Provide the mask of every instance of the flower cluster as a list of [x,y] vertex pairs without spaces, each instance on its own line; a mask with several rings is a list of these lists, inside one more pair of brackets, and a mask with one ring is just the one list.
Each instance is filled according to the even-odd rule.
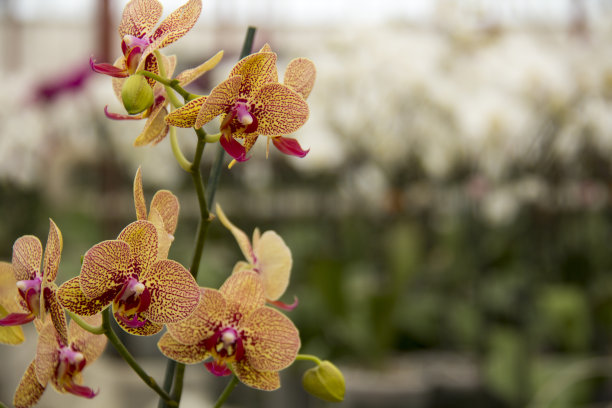
[[[111,76],[113,89],[128,114],[112,113],[105,107],[105,115],[112,119],[147,119],[143,130],[133,143],[137,146],[159,143],[169,133],[176,160],[193,178],[201,216],[190,269],[169,257],[179,219],[179,198],[168,190],[157,191],[147,207],[140,168],[136,172],[133,185],[135,219],[123,228],[115,238],[96,243],[83,255],[79,274],[56,286],[62,248],[62,233],[52,220],[44,252],[39,238],[27,234],[14,243],[11,263],[0,261],[0,343],[18,344],[25,340],[20,326],[33,321],[38,335],[37,355],[27,369],[14,395],[14,406],[26,408],[38,403],[49,381],[57,391],[92,399],[98,392],[83,384],[81,372],[101,355],[108,340],[134,370],[167,406],[179,406],[181,380],[174,381],[174,370],[169,370],[164,389],[138,365],[110,325],[111,316],[128,335],[150,336],[165,330],[157,345],[163,355],[182,364],[202,363],[214,376],[234,375],[234,380],[257,389],[270,391],[280,388],[280,372],[297,360],[301,343],[297,326],[279,309],[290,311],[298,305],[297,298],[290,305],[280,300],[288,286],[293,262],[289,247],[275,231],[254,231],[252,240],[229,220],[219,205],[215,208],[219,220],[233,235],[246,260],[239,260],[220,289],[199,286],[197,276],[208,224],[214,221],[206,197],[214,197],[214,188],[206,193],[199,167],[205,143],[218,143],[233,159],[230,165],[248,160],[247,154],[261,134],[284,154],[303,157],[308,153],[294,138],[286,137],[305,124],[310,113],[306,100],[314,85],[315,67],[310,60],[301,57],[290,61],[281,84],[276,67],[277,56],[268,44],[255,53],[243,57],[224,80],[207,95],[195,95],[182,88],[217,65],[223,54],[222,50],[198,66],[173,77],[177,57],[164,55],[159,51],[182,37],[193,27],[202,9],[201,0],[189,0],[158,24],[163,8],[157,0],[131,0],[125,7],[119,27],[122,54],[113,64],[90,61],[93,71]],[[325,361],[305,375],[305,389],[324,400],[339,401],[344,394],[344,381],[339,371]],[[193,163],[186,160],[176,142],[175,127],[194,127],[198,142]],[[220,116],[219,135],[208,136],[201,127]]]

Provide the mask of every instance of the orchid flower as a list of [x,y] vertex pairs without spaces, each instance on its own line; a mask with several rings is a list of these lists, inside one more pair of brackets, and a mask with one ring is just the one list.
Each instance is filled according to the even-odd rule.
[[158,49],[168,46],[184,36],[194,25],[200,14],[202,6],[201,0],[190,0],[173,12],[154,29],[162,14],[162,4],[156,0],[131,0],[124,8],[122,18],[118,28],[118,32],[121,39],[121,47],[123,55],[114,64],[104,63],[97,63],[91,58],[90,63],[93,70],[97,72],[119,78],[125,78],[141,69],[155,73],[159,73],[158,62],[153,52]]
[[[295,132],[307,121],[309,114],[308,106],[302,95],[287,85],[278,83],[278,76],[276,66],[277,55],[266,45],[261,50],[242,59],[232,68],[228,79],[216,86],[209,95],[192,100],[166,117],[166,122],[173,126],[199,128],[221,114],[221,134],[220,143],[229,155],[239,162],[248,160],[247,153],[256,141],[259,135],[278,137]],[[274,146],[281,146],[283,152],[303,157],[307,152],[296,148],[292,142],[287,143],[277,142]],[[284,144],[293,146],[285,149]]]
[[[48,318],[40,330],[35,358],[28,367],[21,380],[15,393],[13,403],[16,408],[27,408],[36,404],[45,390],[49,381],[59,393],[68,393],[87,398],[92,398],[98,394],[90,388],[82,385],[82,372],[86,365],[93,363],[102,353],[105,347],[107,339],[102,335],[95,335],[86,331],[71,320],[67,330],[65,320],[59,332]],[[101,323],[101,315],[85,318],[87,323],[97,325]]]
[[62,306],[79,316],[91,316],[106,308],[112,303],[115,319],[123,329],[132,334],[145,336],[154,334],[160,331],[164,324],[177,322],[186,318],[194,311],[198,304],[200,296],[198,285],[188,270],[176,261],[159,258],[157,227],[149,221],[139,220],[128,225],[119,235],[116,240],[103,241],[89,249],[84,256],[80,275],[67,281],[59,288],[58,297]]
[[174,239],[174,233],[176,229],[178,221],[178,216],[180,207],[178,199],[173,193],[167,190],[160,190],[156,192],[151,202],[150,209],[148,216],[142,183],[142,174],[139,166],[134,180],[133,193],[137,220],[148,220],[156,226],[158,233],[158,259],[163,259],[167,257],[171,243]]
[[[109,112],[108,107],[105,107],[105,115],[109,118],[115,120],[136,120],[147,119],[142,131],[134,141],[134,146],[154,145],[162,141],[166,136],[169,130],[169,126],[164,120],[168,113],[169,99],[164,85],[156,82],[153,86],[153,104],[143,112],[135,115],[128,115]],[[183,71],[175,78],[180,86],[183,87],[194,81],[202,75],[216,66],[222,58],[224,51],[220,51],[205,62],[194,68]],[[176,56],[162,57],[167,78],[172,78],[176,64]],[[115,94],[120,101],[122,100],[121,92],[125,78],[113,78],[113,89]]]
[[286,310],[291,310],[297,306],[297,297],[291,306],[278,300],[284,293],[288,285],[292,266],[292,253],[281,237],[274,231],[265,231],[262,235],[257,227],[254,231],[252,243],[244,232],[231,223],[217,203],[216,208],[217,214],[221,222],[234,236],[247,261],[239,261],[234,268],[234,273],[243,270],[251,270],[257,273],[261,278],[266,299],[270,303]]
[[[3,318],[9,314],[22,312],[22,308],[17,300],[18,296],[17,282],[14,276],[13,268],[11,264],[6,262],[0,262],[0,318]],[[0,343],[14,345],[22,343],[24,339],[23,329],[19,326],[0,326]]]
[[243,270],[231,275],[219,290],[203,288],[200,304],[194,313],[182,322],[168,325],[168,332],[163,335],[158,343],[159,350],[169,358],[185,364],[196,364],[210,357],[214,360],[205,363],[206,368],[212,373],[219,376],[229,374],[233,371],[240,381],[251,387],[263,390],[274,390],[280,387],[279,371],[290,365],[295,359],[300,346],[299,332],[290,319],[275,309],[265,306],[265,297],[262,282],[254,271]]
[[37,237],[30,235],[22,236],[15,242],[13,247],[12,266],[21,307],[21,311],[15,311],[0,319],[0,326],[10,326],[21,325],[37,319],[43,322],[48,311],[57,327],[65,318],[56,297],[57,287],[54,282],[58,270],[62,248],[62,237],[61,232],[54,222],[50,219],[50,227],[43,260],[43,254],[41,242]]

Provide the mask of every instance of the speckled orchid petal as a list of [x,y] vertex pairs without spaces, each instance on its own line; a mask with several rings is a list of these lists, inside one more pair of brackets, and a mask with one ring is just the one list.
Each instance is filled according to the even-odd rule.
[[260,53],[265,52],[273,52],[271,46],[270,47],[269,43],[265,43],[259,51]]
[[166,357],[185,364],[195,364],[203,361],[210,355],[205,348],[197,344],[187,345],[179,342],[170,335],[170,333],[165,333],[160,339],[157,344],[159,349]]
[[60,336],[60,339],[65,343],[67,342],[66,331],[66,326],[67,326],[65,314],[57,298],[56,294],[58,289],[56,284],[53,282],[44,288],[42,294],[44,301],[40,302],[45,306],[40,309],[45,311],[41,314],[41,318],[45,318],[45,314],[49,314],[52,322]]
[[295,132],[306,122],[309,116],[309,109],[305,100],[296,92],[284,85],[277,83],[264,85],[254,97],[256,104],[261,107],[256,114],[258,121],[258,126],[257,131],[263,135],[283,135]]
[[41,385],[38,381],[36,377],[35,361],[32,361],[26,370],[18,386],[13,399],[13,404],[15,408],[28,408],[33,406],[37,403],[44,392],[46,385]]
[[257,269],[262,279],[266,296],[270,300],[277,300],[285,291],[289,283],[290,274],[292,266],[292,255],[290,250],[281,237],[275,231],[265,231],[261,237],[253,243],[255,252],[257,259]]
[[221,287],[220,291],[225,297],[228,303],[236,307],[243,316],[245,316],[265,304],[265,297],[261,280],[258,274],[252,271],[244,270],[230,276]]
[[[130,249],[130,255],[133,260],[133,271],[139,276],[147,270],[157,260],[158,246],[157,230],[154,224],[144,220],[138,220],[128,225],[122,230],[117,239],[128,244]],[[89,294],[83,286],[84,293],[89,296]]]
[[256,370],[245,362],[233,363],[235,373],[241,382],[250,387],[266,391],[272,391],[280,388],[280,377],[278,372],[274,371],[263,372]]
[[[23,313],[23,309],[16,300],[18,295],[13,269],[11,264],[6,262],[0,262],[0,320],[11,313]],[[7,344],[14,345],[22,343],[25,338],[22,330],[20,326],[2,326],[0,329],[0,344]]]
[[304,150],[296,139],[279,136],[273,136],[271,138],[274,145],[278,150],[285,154],[294,156],[302,158],[306,156],[310,149]]
[[36,274],[39,273],[42,257],[42,245],[40,241],[37,237],[30,235],[20,237],[16,240],[13,246],[12,265],[16,280],[26,280],[33,279]]
[[295,360],[300,346],[299,332],[291,320],[283,314],[276,310],[269,307],[260,307],[243,320],[242,325],[247,340],[244,345],[246,355],[250,365],[257,370],[266,371],[277,371],[286,368]]
[[143,314],[150,320],[157,323],[174,323],[178,321],[183,320],[193,313],[198,305],[200,297],[200,290],[195,280],[188,270],[179,263],[175,261],[166,259],[154,263],[141,277],[141,282],[149,289],[151,297],[151,302],[148,309]]
[[124,330],[129,333],[133,335],[142,336],[150,336],[159,333],[163,328],[163,324],[155,323],[149,320],[145,320],[143,325],[139,327],[135,327],[130,325],[125,324],[122,320],[116,319],[117,324]]
[[122,39],[126,35],[131,35],[140,38],[148,34],[157,23],[161,17],[163,9],[161,3],[156,0],[131,0],[124,8],[122,17],[118,29],[119,35]]
[[147,220],[147,209],[144,194],[142,182],[142,174],[141,167],[138,167],[134,180],[133,187],[133,195],[136,213],[137,220]]
[[86,296],[81,289],[80,282],[80,276],[77,276],[63,283],[59,288],[57,294],[58,300],[61,305],[68,310],[73,313],[80,316],[92,316],[98,313],[108,306],[112,301],[121,288],[121,286],[117,286],[114,291],[109,291],[102,296],[93,299]]
[[199,128],[227,110],[233,105],[238,97],[241,86],[242,77],[238,75],[229,78],[222,82],[214,88],[204,102],[199,112],[194,127]]
[[[37,345],[35,361],[36,373],[36,377],[41,384],[47,384],[49,380],[53,377],[59,358],[57,351],[58,345],[66,346],[69,344],[62,342],[60,344],[60,334],[56,330],[50,319],[47,319],[39,332],[39,336]],[[63,327],[61,337],[67,338],[67,327]]]
[[251,264],[255,264],[255,255],[249,239],[247,235],[241,230],[232,223],[230,221],[226,216],[219,204],[216,204],[216,212],[219,219],[224,226],[232,233],[238,244],[242,252],[245,257]]
[[306,58],[297,58],[290,61],[285,72],[283,83],[295,91],[305,99],[308,97],[314,85],[316,77],[316,68],[313,62]]
[[42,281],[43,288],[55,280],[59,266],[63,242],[61,232],[55,223],[50,219],[50,227],[47,241],[44,254],[43,275],[44,280]]
[[206,96],[202,96],[187,103],[181,107],[173,111],[165,117],[165,122],[170,125],[182,128],[187,128],[194,127],[199,113],[207,98]]
[[87,251],[84,256],[79,279],[80,283],[80,287],[86,297],[93,299],[98,298],[103,299],[107,299],[109,295],[118,292],[126,279],[132,274],[132,262],[130,245],[124,241],[116,240],[108,240],[95,245]]
[[162,218],[157,209],[153,208],[149,215],[148,220],[155,225],[158,233],[158,248],[157,259],[167,259],[169,251],[173,240],[173,236],[167,233],[164,227],[164,223]]
[[242,77],[241,87],[239,92],[241,96],[248,95],[267,84],[273,82],[277,82],[278,76],[276,66],[277,57],[275,53],[271,52],[259,52],[251,55],[244,58],[237,63],[230,72],[229,77],[238,76]]
[[189,0],[189,1],[174,11],[162,21],[151,37],[153,39],[159,38],[160,36],[165,35],[165,40],[161,43],[160,48],[169,45],[182,37],[193,27],[199,17],[202,8],[202,4],[201,0]]
[[162,103],[155,106],[155,107],[151,112],[142,131],[134,141],[133,145],[136,147],[150,145],[154,146],[163,140],[166,136],[168,134],[169,128],[164,119],[168,113],[164,103]]
[[[85,358],[87,364],[91,364],[100,357],[107,343],[107,337],[103,335],[96,335],[85,330],[73,321],[70,321],[68,328],[68,338],[70,342],[76,350],[82,353]],[[83,320],[90,325],[94,327],[99,327],[102,323],[102,318],[101,314],[97,314],[89,317],[83,317]]]
[[168,331],[172,336],[180,342],[187,345],[193,345],[197,344],[213,335],[216,329],[225,317],[226,306],[227,306],[224,296],[218,290],[206,288],[201,288],[201,298],[198,306],[192,314],[184,320],[175,324],[167,324]]
[[198,78],[205,73],[211,70],[219,63],[222,58],[224,53],[223,51],[219,51],[219,52],[205,62],[194,68],[183,71],[176,77],[180,85],[184,87],[190,83]]
[[124,79],[128,77],[129,73],[126,68],[123,68],[114,64],[112,65],[108,63],[96,63],[92,56],[90,59],[90,66],[93,71],[101,74],[108,75],[112,77],[117,79],[121,78]]
[[151,209],[156,209],[159,213],[163,221],[165,231],[171,235],[175,232],[178,222],[178,217],[180,209],[179,199],[169,190],[158,190],[155,194],[151,202]]

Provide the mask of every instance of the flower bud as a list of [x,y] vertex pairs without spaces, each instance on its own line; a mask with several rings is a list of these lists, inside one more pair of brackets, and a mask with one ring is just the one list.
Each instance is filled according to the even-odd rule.
[[152,105],[154,101],[154,95],[152,90],[144,76],[140,75],[130,75],[124,82],[121,92],[122,101],[127,112],[131,115],[141,113]]
[[319,365],[308,370],[304,374],[302,381],[304,389],[313,395],[323,400],[331,402],[339,402],[343,401],[345,392],[345,380],[340,370],[330,362],[326,360],[321,362]]

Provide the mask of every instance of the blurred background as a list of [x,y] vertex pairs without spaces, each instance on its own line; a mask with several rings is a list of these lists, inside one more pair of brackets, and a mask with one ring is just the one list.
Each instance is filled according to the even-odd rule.
[[[343,407],[441,408],[446,407],[612,407],[612,63],[612,0],[399,0],[359,1],[205,0],[202,15],[193,30],[163,52],[179,56],[178,71],[195,66],[223,49],[223,62],[188,90],[204,94],[227,75],[237,59],[247,25],[256,26],[255,50],[268,42],[278,54],[280,75],[293,57],[309,57],[317,66],[317,79],[309,101],[312,116],[296,136],[310,152],[305,159],[285,157],[273,148],[266,161],[264,141],[257,143],[250,161],[223,172],[217,200],[235,224],[250,234],[254,228],[277,231],[293,251],[292,280],[284,301],[298,297],[301,305],[289,314],[301,331],[302,351],[335,361],[345,374],[348,389]],[[197,204],[190,178],[173,160],[168,139],[154,147],[135,148],[131,145],[143,126],[141,121],[115,122],[104,117],[103,108],[123,112],[111,89],[110,78],[90,72],[88,58],[111,62],[121,54],[117,28],[125,0],[0,0],[0,259],[10,261],[13,242],[23,234],[35,234],[45,242],[51,217],[63,232],[64,244],[58,284],[79,273],[80,256],[95,243],[113,238],[133,219],[132,180],[141,165],[147,201],[159,189],[171,189],[181,200],[181,215],[170,257],[189,266],[198,217]],[[38,406],[53,407],[75,404],[85,407],[156,407],[156,397],[108,346],[103,359],[84,371],[85,383],[101,390],[92,401],[47,391]],[[320,402],[301,390],[300,377],[311,364],[300,361],[282,373],[283,389],[269,394],[238,387],[226,406],[323,407],[335,405]],[[217,222],[211,226],[198,281],[202,286],[219,287],[242,256],[230,233]],[[8,403],[35,350],[36,334],[28,326],[25,346],[0,346],[0,401]],[[228,379],[211,377],[200,364],[188,367],[182,407],[211,406]],[[152,376],[161,381],[165,364],[156,349],[157,338],[122,337]],[[196,142],[193,131],[179,131],[179,140],[189,158]],[[207,174],[218,145],[207,146],[202,169]],[[164,0],[164,17],[184,2]]]

